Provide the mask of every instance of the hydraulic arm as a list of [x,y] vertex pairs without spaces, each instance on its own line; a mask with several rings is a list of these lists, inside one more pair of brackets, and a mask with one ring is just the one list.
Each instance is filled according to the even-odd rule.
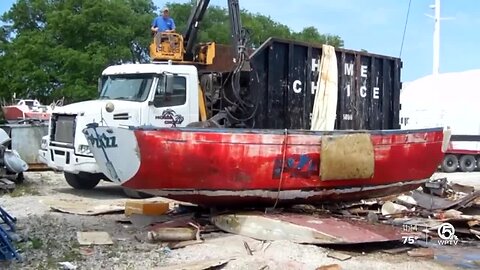
[[197,32],[198,34],[199,25],[203,18],[209,4],[211,0],[199,0],[196,5],[193,9],[191,14],[187,22],[187,26],[183,36],[184,36],[184,44],[185,50],[187,54],[193,55],[194,52],[192,51],[196,40]]

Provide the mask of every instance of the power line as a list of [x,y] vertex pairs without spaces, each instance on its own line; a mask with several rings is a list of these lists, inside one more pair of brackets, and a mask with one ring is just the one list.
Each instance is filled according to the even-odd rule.
[[410,9],[412,0],[409,0],[409,2],[406,17],[404,28],[402,40],[401,45],[399,56],[401,58],[402,53],[403,49],[404,42],[407,28],[409,17]]

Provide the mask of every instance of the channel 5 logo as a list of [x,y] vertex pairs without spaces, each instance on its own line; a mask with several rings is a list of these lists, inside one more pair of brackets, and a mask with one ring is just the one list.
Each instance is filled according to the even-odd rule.
[[453,225],[449,223],[443,223],[437,228],[437,233],[440,239],[438,241],[439,245],[457,245],[458,241],[458,237],[455,234],[455,229]]

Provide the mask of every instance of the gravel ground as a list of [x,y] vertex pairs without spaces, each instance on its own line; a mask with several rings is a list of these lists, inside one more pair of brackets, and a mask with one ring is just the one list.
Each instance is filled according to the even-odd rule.
[[[67,186],[62,174],[50,172],[32,172],[26,174],[26,182],[18,187],[13,193],[0,195],[0,205],[17,219],[18,234],[27,240],[14,244],[21,249],[24,262],[0,266],[6,269],[60,269],[58,262],[70,262],[82,269],[152,269],[158,266],[222,258],[237,258],[228,263],[224,269],[314,269],[325,264],[338,264],[344,269],[423,269],[457,269],[440,265],[430,259],[413,258],[406,255],[390,255],[380,252],[350,253],[353,257],[346,261],[340,261],[326,256],[332,250],[312,245],[302,245],[284,241],[265,243],[237,235],[214,233],[205,236],[205,243],[174,250],[163,248],[158,244],[151,244],[136,240],[145,236],[146,232],[131,225],[123,224],[117,221],[124,218],[123,214],[115,214],[95,216],[82,216],[50,211],[49,207],[41,203],[41,199],[50,198],[60,199],[75,196],[96,199],[113,199],[124,198],[123,192],[119,188],[107,183],[103,183],[93,190],[87,191],[74,190]],[[113,240],[114,245],[79,246],[75,233],[79,231],[104,231],[109,233]],[[244,246],[245,241],[253,251],[253,255],[248,255]]]

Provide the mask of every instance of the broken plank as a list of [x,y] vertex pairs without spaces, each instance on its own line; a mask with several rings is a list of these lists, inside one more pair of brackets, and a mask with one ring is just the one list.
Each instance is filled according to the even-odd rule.
[[125,199],[95,199],[76,196],[70,196],[62,198],[49,197],[41,199],[40,202],[48,206],[53,210],[59,212],[80,215],[92,216],[96,215],[107,214],[111,214],[121,212],[123,212],[125,208]]
[[412,249],[411,247],[398,247],[400,248],[388,249],[382,250],[382,252],[393,255],[403,253],[408,251]]
[[433,260],[434,256],[434,252],[433,249],[429,248],[417,248],[407,252],[408,255],[412,257],[417,257],[432,258]]
[[324,265],[317,268],[315,269],[318,270],[341,270],[342,268],[337,264],[332,264],[328,265]]
[[185,270],[200,270],[211,269],[215,267],[220,267],[225,265],[229,262],[235,259],[236,258],[230,258],[226,259],[219,259],[205,260],[194,262],[182,264],[178,264],[159,267],[152,269],[155,270],[176,270],[180,269]]
[[463,185],[456,183],[455,183],[450,187],[456,192],[461,192],[467,194],[473,193],[475,190],[476,189],[472,186]]
[[128,200],[125,204],[125,216],[130,216],[133,214],[152,216],[162,215],[166,213],[170,210],[170,203],[161,201],[156,201],[136,200]]
[[1,178],[3,179],[0,179],[0,189],[9,190],[15,189],[16,185],[15,182],[9,180],[5,178]]
[[350,256],[350,255],[338,252],[331,252],[327,254],[327,258],[328,257],[336,259],[343,261],[350,259],[353,256]]

